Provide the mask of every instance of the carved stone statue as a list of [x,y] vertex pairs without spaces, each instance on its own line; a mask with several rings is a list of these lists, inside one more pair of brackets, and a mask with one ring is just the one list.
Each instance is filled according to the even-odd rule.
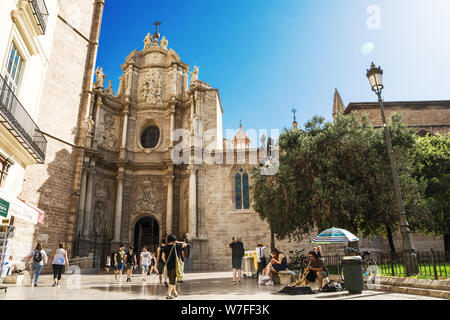
[[105,149],[108,150],[112,151],[116,151],[117,142],[117,138],[116,131],[114,127],[114,117],[113,115],[109,113],[105,113],[104,118],[103,125],[103,129],[99,135],[99,145]]
[[168,44],[168,40],[164,37],[166,36],[163,36],[160,42],[160,44],[161,48],[166,49],[167,49]]
[[101,201],[97,201],[95,205],[93,223],[93,231],[94,235],[101,235],[104,233],[105,229],[105,210],[104,203]]
[[114,95],[114,92],[112,88],[112,82],[113,81],[109,80],[107,90],[106,88],[106,93],[111,94],[109,95]]
[[197,81],[198,79],[198,66],[194,66],[194,70],[195,71],[191,72],[191,81]]
[[124,87],[124,83],[126,78],[124,75],[119,77],[119,87],[117,92],[117,96],[119,96],[123,94]]
[[96,77],[97,83],[96,81],[97,87],[98,88],[102,88],[103,90],[104,84],[104,83],[106,76],[103,72],[102,68],[97,67],[96,72],[95,70]]
[[153,36],[149,33],[148,33],[144,40],[144,49],[147,49],[151,47],[153,42]]

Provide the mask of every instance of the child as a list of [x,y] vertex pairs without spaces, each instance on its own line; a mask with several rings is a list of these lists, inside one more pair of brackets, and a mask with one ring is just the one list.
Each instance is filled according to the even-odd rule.
[[105,270],[107,273],[108,275],[110,270],[111,264],[111,257],[109,256],[107,256],[105,268]]

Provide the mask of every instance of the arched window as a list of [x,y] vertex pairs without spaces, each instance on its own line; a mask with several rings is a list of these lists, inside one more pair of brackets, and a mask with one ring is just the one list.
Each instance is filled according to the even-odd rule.
[[244,169],[240,168],[236,174],[235,177],[235,185],[236,205],[236,209],[249,209],[250,205],[249,196],[249,180],[247,172]]

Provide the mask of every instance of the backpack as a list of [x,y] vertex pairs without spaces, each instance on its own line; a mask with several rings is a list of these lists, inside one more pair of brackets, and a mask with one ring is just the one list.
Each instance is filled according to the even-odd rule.
[[277,292],[271,294],[279,294],[296,295],[311,294],[315,294],[315,292],[308,286],[303,286],[297,287],[285,286],[283,289]]
[[43,260],[41,251],[39,250],[35,250],[33,258],[33,260],[35,263],[39,263]]
[[340,283],[333,280],[330,281],[330,282],[323,286],[322,291],[323,292],[336,292],[343,291],[343,289]]

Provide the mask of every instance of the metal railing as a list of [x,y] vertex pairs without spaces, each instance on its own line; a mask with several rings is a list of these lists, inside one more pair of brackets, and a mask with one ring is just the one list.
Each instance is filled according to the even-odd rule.
[[33,9],[33,12],[36,18],[38,24],[42,32],[42,34],[45,34],[49,14],[44,0],[29,0]]
[[33,120],[22,105],[6,82],[0,75],[0,121],[16,138],[35,159],[39,163],[44,163],[47,141]]
[[[437,251],[431,250],[427,252],[416,252],[416,259],[418,266],[418,276],[435,279],[450,277],[450,251]],[[405,256],[402,252],[389,253],[391,252],[373,252],[367,257],[376,262],[380,275],[391,276],[406,276],[405,268],[404,265],[409,254]],[[333,256],[324,256],[325,263],[329,268],[331,270],[336,271],[341,270],[341,262],[343,255],[335,255]]]

